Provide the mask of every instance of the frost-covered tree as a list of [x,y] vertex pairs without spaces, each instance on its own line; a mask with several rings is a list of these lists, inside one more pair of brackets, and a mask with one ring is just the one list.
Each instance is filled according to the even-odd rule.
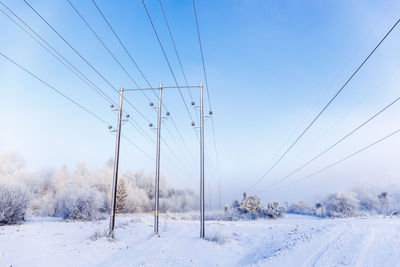
[[266,207],[261,205],[261,199],[257,196],[248,196],[247,193],[244,193],[242,202],[240,202],[236,199],[232,202],[232,207],[227,206],[225,209],[225,218],[229,220],[247,219],[266,218],[277,218],[283,216],[283,211],[284,213],[285,208],[280,206],[277,202],[268,203]]
[[248,197],[246,191],[243,195],[243,199],[239,209],[240,209],[242,213],[255,213],[259,211],[261,207],[260,200],[260,198],[256,196],[254,196]]
[[119,213],[124,213],[126,210],[127,193],[125,184],[124,180],[120,180],[118,183],[117,189],[116,208],[116,212]]
[[76,187],[65,190],[58,200],[58,206],[56,212],[56,216],[62,217],[63,219],[82,220],[91,220],[96,219],[100,217],[100,209],[102,208],[103,202],[99,193],[95,190],[91,189],[91,190]]
[[316,215],[321,217],[325,217],[324,206],[323,207],[322,203],[319,202],[315,204],[315,213]]
[[389,192],[382,192],[376,197],[378,197],[381,209],[381,213],[386,215],[390,214],[390,206],[391,198],[390,194],[387,193]]
[[15,152],[9,152],[7,153],[6,153],[0,157],[0,177],[10,177],[14,176],[24,168],[25,164],[25,163],[24,159]]
[[325,209],[325,215],[329,217],[353,217],[359,214],[359,201],[356,197],[356,194],[353,192],[340,192],[334,194],[328,195],[323,202]]
[[[113,164],[112,159],[96,171],[89,170],[83,162],[79,162],[73,170],[66,167],[35,173],[30,173],[24,170],[24,160],[13,154],[0,155],[0,182],[7,182],[14,181],[26,186],[27,192],[30,196],[26,211],[27,215],[44,216],[58,216],[68,219],[90,220],[103,213],[109,212],[110,208]],[[120,173],[120,181],[124,182],[123,190],[119,185],[119,191],[125,191],[119,204],[118,211],[133,213],[138,212],[149,212],[153,210],[154,202],[154,175],[142,171],[134,173],[128,171]],[[182,190],[174,189],[168,186],[166,178],[162,176],[160,184],[160,195],[161,211],[170,211],[177,212],[193,210],[198,207],[198,197],[193,191],[184,189]]]
[[303,201],[299,201],[299,202],[291,204],[286,210],[287,213],[295,214],[308,215],[315,215],[316,213],[316,212],[315,208],[314,208],[307,203]]
[[12,224],[17,223],[24,220],[24,218],[29,199],[27,190],[23,186],[11,183],[0,182],[0,224]]

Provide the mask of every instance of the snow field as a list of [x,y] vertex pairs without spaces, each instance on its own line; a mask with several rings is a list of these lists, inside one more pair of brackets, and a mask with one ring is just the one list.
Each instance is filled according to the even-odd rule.
[[[134,215],[118,215],[116,223],[116,240],[110,240],[104,235],[107,231],[108,220],[88,222],[72,222],[58,221],[53,218],[32,218],[24,224],[0,227],[0,266],[181,266],[353,266],[400,266],[400,219],[378,217],[339,219],[320,219],[315,217],[288,215],[281,219],[273,220],[239,221],[232,222],[224,221],[208,221],[206,225],[206,241],[198,238],[199,222],[191,220],[179,220],[180,216],[160,215],[160,238],[152,236],[153,218],[151,214],[136,214]],[[191,217],[182,214],[182,218]]]

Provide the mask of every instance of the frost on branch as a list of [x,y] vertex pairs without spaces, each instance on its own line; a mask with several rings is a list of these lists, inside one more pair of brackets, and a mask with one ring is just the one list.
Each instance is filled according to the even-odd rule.
[[62,217],[63,219],[82,220],[89,220],[98,219],[100,216],[100,212],[103,207],[104,203],[100,194],[95,190],[91,189],[83,189],[76,187],[65,190],[61,196],[58,201],[56,212],[56,216]]
[[126,199],[128,195],[127,194],[126,188],[124,180],[120,180],[117,187],[116,206],[116,212],[119,213],[124,213],[126,210]]
[[340,192],[334,194],[328,195],[323,202],[325,209],[325,216],[330,217],[341,217],[339,218],[352,217],[358,215],[359,205],[359,201],[356,197],[356,194],[353,192]]
[[246,219],[267,218],[275,218],[282,217],[283,213],[285,209],[280,206],[278,202],[274,202],[268,203],[266,207],[261,205],[261,199],[257,196],[248,196],[246,192],[243,195],[243,199],[241,203],[236,199],[233,202],[231,207],[227,206],[225,208],[225,219],[230,220]]
[[315,208],[311,206],[307,203],[303,201],[298,201],[300,202],[294,203],[288,207],[286,212],[292,214],[312,215],[314,215],[316,214],[316,209],[320,208],[322,206],[320,206],[321,204],[315,207]]
[[0,184],[0,225],[5,224],[14,224],[24,220],[27,205],[29,200],[27,192],[24,187],[16,184],[6,183],[3,180]]

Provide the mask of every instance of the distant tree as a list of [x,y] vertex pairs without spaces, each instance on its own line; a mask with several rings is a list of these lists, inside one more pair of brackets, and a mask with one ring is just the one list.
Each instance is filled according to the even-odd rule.
[[13,176],[24,168],[25,164],[25,162],[23,158],[16,153],[14,152],[4,153],[0,158],[0,176],[5,177],[11,177]]
[[316,214],[322,217],[325,217],[324,208],[322,204],[323,203],[318,202],[320,203],[317,203],[315,204]]
[[383,192],[378,195],[378,196],[381,208],[381,213],[386,215],[390,214],[389,201],[390,203],[390,196],[387,192]]
[[291,205],[287,207],[286,212],[289,213],[293,214],[310,215],[315,215],[316,211],[315,208],[314,208],[307,203],[303,201],[299,201],[299,202],[291,204]]
[[126,210],[126,201],[127,197],[128,197],[124,180],[120,180],[117,187],[117,191],[116,208],[116,212],[119,213],[124,213]]
[[256,196],[247,197],[247,193],[244,193],[244,197],[242,202],[240,206],[240,209],[242,213],[249,213],[253,212],[254,213],[261,209],[260,198]]
[[329,195],[324,199],[323,205],[325,208],[325,212],[326,216],[331,217],[353,217],[359,215],[359,201],[356,197],[356,194],[353,192],[341,192]]

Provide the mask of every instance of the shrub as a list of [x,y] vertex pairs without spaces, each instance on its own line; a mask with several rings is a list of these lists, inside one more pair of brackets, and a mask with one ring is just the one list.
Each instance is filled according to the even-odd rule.
[[29,199],[28,194],[24,187],[14,184],[10,184],[2,182],[0,185],[0,224],[14,224],[24,220],[26,209]]
[[287,213],[305,215],[315,215],[316,213],[316,209],[308,204],[308,203],[301,201],[300,202],[294,203],[287,208]]
[[206,235],[205,237],[205,241],[206,240],[217,243],[217,244],[222,245],[228,241],[229,239],[226,235],[221,232],[222,231],[209,230]]
[[280,206],[278,202],[272,202],[267,204],[267,207],[262,206],[260,198],[257,196],[248,196],[246,192],[243,195],[243,199],[241,203],[236,199],[232,202],[232,207],[226,206],[225,209],[225,215],[223,216],[224,220],[253,220],[259,218],[275,218],[282,217],[285,210],[285,208]]
[[64,191],[61,197],[59,198],[56,210],[56,216],[61,217],[64,219],[81,220],[89,220],[98,219],[100,216],[100,212],[104,205],[104,201],[101,194],[100,194],[93,189],[70,188]]
[[323,203],[325,207],[325,216],[332,217],[341,217],[339,218],[352,217],[358,215],[359,205],[359,201],[356,197],[356,193],[352,192],[343,193],[345,192],[340,192],[338,193],[332,194],[326,197]]

